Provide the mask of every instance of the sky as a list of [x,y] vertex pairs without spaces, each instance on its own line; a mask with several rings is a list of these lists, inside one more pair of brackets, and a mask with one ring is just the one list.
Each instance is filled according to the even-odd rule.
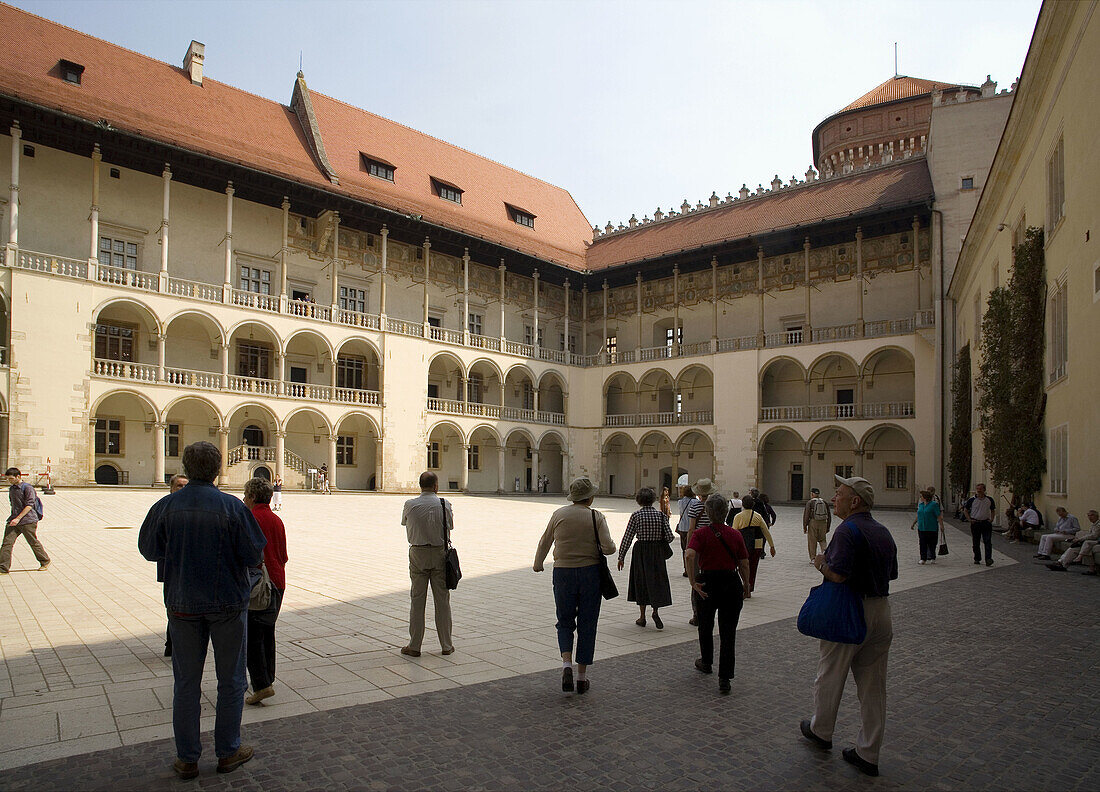
[[178,66],[193,38],[206,44],[205,76],[287,104],[300,62],[310,88],[442,139],[568,190],[592,224],[616,223],[710,197],[804,174],[812,161],[811,132],[818,122],[894,75],[894,45],[897,41],[899,74],[979,86],[989,73],[1003,90],[1019,77],[1041,0],[816,1],[772,0],[643,0],[544,0],[267,0],[13,0],[20,8]]

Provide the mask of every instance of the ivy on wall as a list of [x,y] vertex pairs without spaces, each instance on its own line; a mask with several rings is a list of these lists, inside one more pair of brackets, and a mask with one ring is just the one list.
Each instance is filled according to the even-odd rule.
[[948,474],[951,491],[964,497],[970,492],[971,472],[972,442],[971,415],[972,411],[971,386],[971,364],[970,345],[968,344],[958,351],[954,367],[954,375],[952,387],[952,420],[949,438]]
[[1005,487],[1026,500],[1039,491],[1046,466],[1043,421],[1045,398],[1043,383],[1046,285],[1044,267],[1043,229],[1031,227],[1015,250],[1012,274],[1007,286],[993,290],[990,294],[986,313],[982,320],[981,356],[978,379],[978,409],[986,466],[995,485]]

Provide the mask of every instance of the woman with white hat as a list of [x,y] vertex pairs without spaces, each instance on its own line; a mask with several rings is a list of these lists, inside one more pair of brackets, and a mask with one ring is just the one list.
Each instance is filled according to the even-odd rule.
[[[679,518],[675,529],[680,539],[682,557],[686,552],[690,520],[687,511],[695,499],[691,489],[688,474],[682,474],[677,481],[679,498],[677,506]],[[684,566],[683,576],[688,578],[686,560]]]
[[577,680],[575,687],[577,694],[588,692],[590,685],[586,672],[593,659],[601,600],[600,585],[600,555],[612,555],[617,551],[604,515],[590,507],[598,489],[587,477],[579,477],[569,484],[568,498],[572,502],[554,512],[539,543],[533,566],[535,573],[543,571],[543,562],[553,544],[554,552],[553,586],[557,618],[557,637],[563,663],[562,690],[568,693],[574,691],[574,635],[576,639]]

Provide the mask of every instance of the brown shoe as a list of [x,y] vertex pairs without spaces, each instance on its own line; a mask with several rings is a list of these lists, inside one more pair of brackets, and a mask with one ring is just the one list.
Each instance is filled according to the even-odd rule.
[[274,696],[273,686],[269,686],[265,688],[254,692],[245,698],[245,703],[249,705],[262,705],[262,701],[267,698]]
[[455,652],[455,648],[452,646],[451,648],[447,649],[442,649],[441,654],[445,656],[453,654]]
[[228,773],[233,771],[253,758],[254,752],[252,746],[241,745],[234,755],[218,759],[217,773]]
[[199,775],[198,762],[186,762],[177,758],[173,765],[173,769],[177,775],[182,780],[191,780]]
[[418,650],[415,650],[407,646],[401,648],[400,653],[407,656],[414,657],[420,657],[422,653]]

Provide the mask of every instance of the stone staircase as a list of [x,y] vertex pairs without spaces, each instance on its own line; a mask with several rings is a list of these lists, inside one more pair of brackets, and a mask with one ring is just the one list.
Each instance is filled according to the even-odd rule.
[[[242,488],[257,467],[264,466],[271,472],[273,479],[276,468],[276,447],[240,445],[229,450],[227,457],[227,485],[231,488]],[[283,478],[284,490],[305,490],[309,488],[309,476],[307,471],[311,468],[318,468],[319,464],[310,463],[298,455],[288,450],[284,450],[284,461]]]

